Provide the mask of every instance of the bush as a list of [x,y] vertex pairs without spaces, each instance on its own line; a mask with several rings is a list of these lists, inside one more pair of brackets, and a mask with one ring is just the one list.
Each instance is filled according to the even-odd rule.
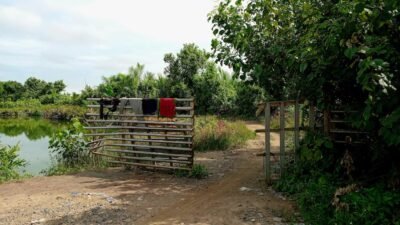
[[196,117],[195,131],[194,142],[194,150],[197,151],[220,150],[225,150],[234,148],[242,146],[248,140],[255,137],[255,133],[247,129],[246,125],[241,121],[237,121],[233,122],[215,117],[216,116],[204,116],[200,117]]
[[351,192],[343,196],[341,200],[343,207],[339,208],[335,211],[334,220],[336,224],[363,224],[367,225],[372,224],[400,224],[400,193],[386,190],[382,185],[377,185],[372,187],[364,188],[355,192]]
[[195,164],[189,174],[189,177],[198,179],[202,179],[208,176],[208,172],[207,168],[203,165],[197,164]]
[[19,159],[18,153],[20,149],[21,148],[17,145],[13,146],[8,146],[0,145],[0,182],[9,181],[7,180],[16,179],[20,177],[18,170],[18,169],[26,165],[26,161],[22,159]]
[[198,179],[202,179],[208,176],[208,172],[207,168],[203,165],[197,164],[195,164],[190,171],[184,170],[175,170],[174,173],[177,177],[186,177]]
[[234,112],[237,116],[244,117],[255,117],[255,114],[257,110],[258,103],[266,101],[267,97],[265,90],[258,86],[253,84],[246,84],[245,82],[241,82],[237,81],[235,85],[235,88],[237,92],[237,97],[235,103],[234,102],[235,108],[235,112]]
[[88,145],[86,141],[83,136],[83,127],[78,119],[73,119],[72,124],[69,128],[61,131],[52,136],[49,142],[49,148],[53,150],[51,151],[56,154],[55,157],[58,163],[66,166],[67,167],[78,167],[89,163],[89,156]]

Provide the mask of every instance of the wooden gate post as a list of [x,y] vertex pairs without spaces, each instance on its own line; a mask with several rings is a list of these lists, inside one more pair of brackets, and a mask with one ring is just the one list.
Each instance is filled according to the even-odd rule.
[[294,124],[295,127],[294,132],[294,149],[295,159],[296,163],[298,161],[297,157],[298,157],[297,151],[299,147],[299,127],[300,113],[299,104],[298,100],[296,100],[295,105],[295,111],[294,115],[295,119]]
[[271,174],[270,155],[270,118],[270,113],[271,109],[270,104],[271,103],[267,102],[265,108],[265,157],[264,161],[266,181],[268,184],[271,183]]
[[286,103],[282,102],[280,104],[280,171],[281,175],[282,175],[285,165],[285,104]]

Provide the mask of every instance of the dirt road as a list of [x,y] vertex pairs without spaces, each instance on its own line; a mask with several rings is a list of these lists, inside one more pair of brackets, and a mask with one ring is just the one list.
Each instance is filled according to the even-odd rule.
[[[22,181],[0,185],[0,224],[147,224],[159,225],[170,224],[195,224],[199,225],[246,224],[284,224],[284,220],[294,215],[293,204],[264,186],[262,171],[262,158],[254,155],[263,148],[264,135],[258,134],[256,139],[249,141],[245,148],[230,151],[201,153],[196,154],[195,162],[206,165],[210,173],[210,177],[203,180],[198,180],[176,177],[172,175],[140,171],[129,171],[114,169],[105,171],[87,172],[74,175],[49,177],[38,177]],[[262,126],[254,123],[247,123],[250,129],[262,128]],[[272,147],[278,144],[277,136],[272,135]]]

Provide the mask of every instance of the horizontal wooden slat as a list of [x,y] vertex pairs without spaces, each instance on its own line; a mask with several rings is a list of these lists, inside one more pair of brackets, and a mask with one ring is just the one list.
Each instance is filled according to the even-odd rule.
[[191,138],[194,136],[192,135],[188,135],[172,134],[168,134],[150,133],[130,132],[116,132],[114,133],[98,133],[84,134],[84,136],[113,136],[124,135],[143,136],[147,136],[166,137],[172,137],[187,138]]
[[148,167],[161,168],[169,169],[186,170],[191,170],[190,168],[182,167],[167,166],[157,165],[150,164],[136,163],[131,162],[115,161],[107,161],[110,163],[120,164],[124,164],[138,166]]
[[193,143],[192,142],[186,141],[181,141],[161,139],[139,139],[121,138],[106,138],[102,139],[98,139],[88,143],[90,144],[104,141],[111,140],[129,141],[134,142],[142,142],[155,143],[159,143],[176,144],[185,144],[189,145]]
[[[287,100],[285,101],[273,101],[267,102],[272,106],[280,106],[282,102],[283,102],[285,106],[293,105],[296,104],[296,100]],[[305,101],[302,100],[299,100],[298,103],[301,104]]]
[[330,123],[351,123],[351,121],[341,120],[330,120]]
[[190,128],[170,128],[164,127],[166,128],[156,127],[146,127],[128,126],[106,126],[104,127],[84,127],[84,129],[92,130],[101,129],[128,129],[145,130],[162,131],[191,131],[194,129]]
[[333,129],[328,132],[332,133],[336,133],[351,134],[367,134],[367,132],[352,130],[341,130]]
[[192,151],[191,148],[175,147],[164,146],[152,145],[146,145],[130,144],[112,143],[104,143],[104,144],[96,146],[90,148],[91,150],[96,149],[97,149],[108,146],[121,147],[133,147],[143,149],[155,149],[168,150],[181,151],[190,152]]
[[163,162],[174,163],[187,164],[191,164],[191,162],[187,160],[183,161],[179,160],[171,160],[167,158],[159,158],[145,157],[141,157],[123,156],[113,155],[101,153],[95,152],[92,153],[94,154],[109,157],[115,158],[130,159],[141,161],[146,161]]
[[[112,113],[107,115],[109,116],[107,117],[150,117],[148,118],[157,117],[161,117],[157,115],[153,115],[135,114],[130,113],[122,114]],[[173,118],[193,118],[193,115],[183,114],[178,114]],[[100,114],[98,113],[87,113],[84,115],[89,116],[95,116],[100,117]]]
[[[367,144],[365,142],[355,141],[350,143],[351,144],[359,145],[362,144]],[[347,142],[345,141],[340,141],[336,140],[333,142],[340,144],[347,144]]]
[[185,154],[169,153],[151,152],[146,151],[128,150],[110,149],[105,148],[103,151],[113,152],[118,153],[133,153],[138,154],[153,155],[162,156],[179,157],[192,158],[192,155]]
[[351,110],[345,111],[347,110],[332,110],[329,112],[334,113],[357,113],[357,111]]
[[[187,102],[194,101],[194,99],[192,98],[175,98],[175,101],[178,102]],[[87,98],[88,101],[97,101],[101,100],[101,98]],[[119,98],[122,99],[124,98]],[[127,99],[129,99],[128,97]]]
[[[255,132],[258,133],[265,133],[265,129],[256,129]],[[284,128],[285,131],[295,131],[295,128]],[[281,130],[278,128],[274,129],[270,129],[271,132],[278,132]],[[304,127],[300,127],[299,130],[305,130],[305,129]]]
[[[188,111],[193,110],[193,107],[176,107],[176,110],[179,111]],[[88,108],[100,108],[100,105],[87,105]],[[112,105],[103,105],[103,108],[111,108],[114,106]],[[125,106],[122,108],[127,109],[131,109],[134,107],[130,106]],[[121,108],[121,106],[118,106],[117,109],[120,110]]]
[[145,124],[163,125],[171,125],[188,126],[192,126],[192,123],[175,122],[151,121],[147,121],[129,120],[117,120],[111,119],[113,120],[86,120],[86,122],[91,123],[103,123],[110,122],[127,123]]

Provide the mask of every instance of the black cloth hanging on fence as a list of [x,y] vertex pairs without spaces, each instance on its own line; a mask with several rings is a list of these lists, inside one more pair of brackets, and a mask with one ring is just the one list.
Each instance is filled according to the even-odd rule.
[[[100,105],[100,119],[104,119],[107,120],[110,112],[115,112],[117,109],[120,102],[121,101],[117,98],[112,98],[114,99],[100,99],[99,103]],[[106,114],[104,114],[104,106],[106,106],[107,105],[112,105],[112,106]]]
[[143,99],[142,102],[142,106],[143,114],[146,115],[152,115],[156,114],[158,107],[158,99]]

